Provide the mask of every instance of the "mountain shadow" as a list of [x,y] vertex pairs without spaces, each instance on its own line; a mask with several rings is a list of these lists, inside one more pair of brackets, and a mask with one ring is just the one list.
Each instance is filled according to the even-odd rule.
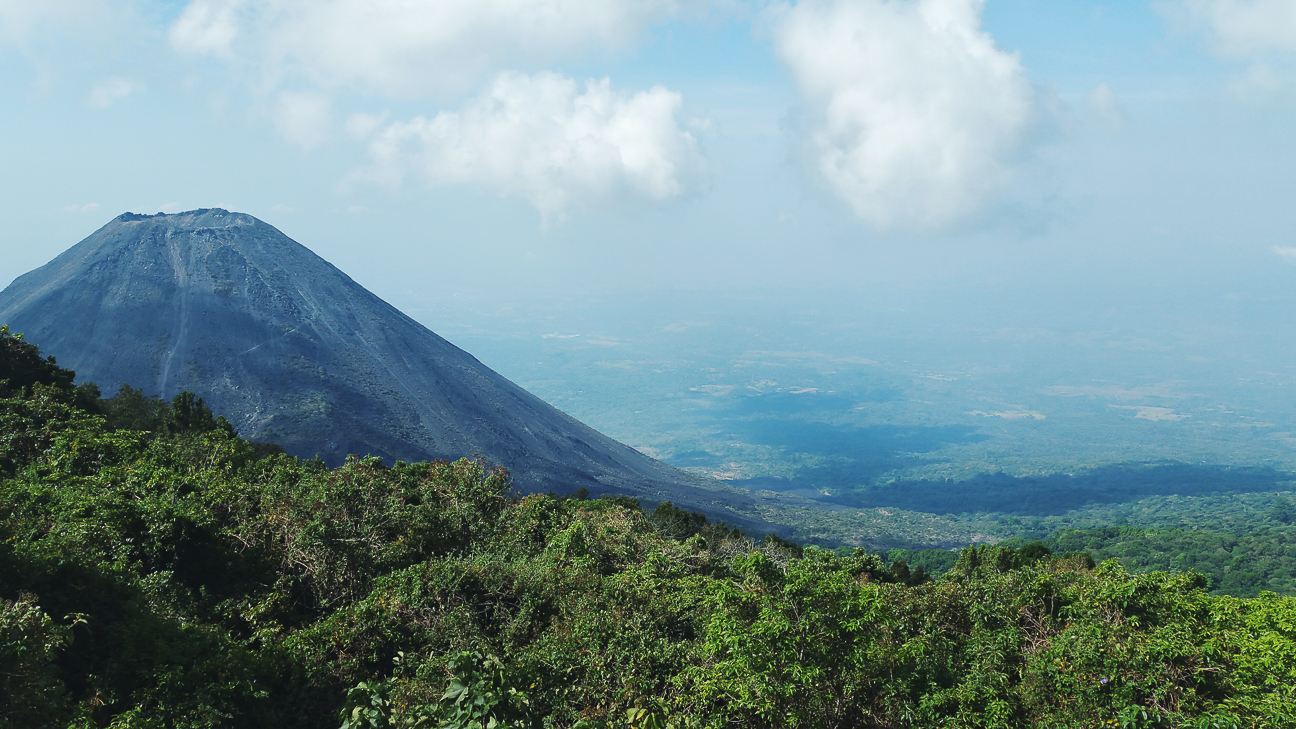
[[[820,495],[826,489],[836,492],[860,484],[869,483],[884,474],[930,462],[917,455],[939,450],[951,445],[977,443],[989,439],[974,427],[961,425],[928,426],[883,424],[866,426],[846,426],[772,418],[757,418],[736,423],[726,423],[729,429],[726,435],[742,442],[770,446],[792,453],[820,457],[818,465],[799,468],[793,477],[763,477],[735,480],[730,483],[748,488],[801,494],[822,500]],[[706,453],[692,452],[671,460],[681,466],[712,465],[702,461]]]
[[1022,516],[1058,515],[1093,504],[1130,502],[1153,496],[1203,496],[1236,493],[1251,493],[1289,490],[1295,475],[1270,468],[1188,464],[1176,462],[1110,464],[1081,473],[1018,477],[1002,474],[982,474],[967,480],[942,482],[917,480],[903,481],[824,497],[823,501],[853,507],[892,507],[931,513],[960,513],[993,512]]

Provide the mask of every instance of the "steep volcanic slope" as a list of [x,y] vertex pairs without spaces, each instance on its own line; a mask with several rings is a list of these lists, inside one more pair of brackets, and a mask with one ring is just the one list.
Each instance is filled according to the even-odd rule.
[[663,498],[715,510],[720,493],[732,506],[736,492],[697,491],[698,480],[598,433],[533,396],[370,293],[327,262],[257,218],[216,208],[169,215],[122,215],[45,266],[20,277],[0,294],[0,319],[78,373],[78,382],[95,381],[109,394],[124,382],[167,398],[184,389],[201,394],[248,439],[276,441],[292,453],[336,464],[352,453],[380,455],[387,459],[422,460],[479,454],[509,468],[522,489],[569,491],[578,487]]

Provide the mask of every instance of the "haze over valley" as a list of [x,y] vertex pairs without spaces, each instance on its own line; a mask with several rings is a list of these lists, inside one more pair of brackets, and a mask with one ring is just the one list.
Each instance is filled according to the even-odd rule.
[[[598,429],[670,463],[752,488],[795,494],[828,505],[891,507],[940,514],[958,514],[1001,536],[1051,533],[1058,526],[1101,526],[1115,522],[1145,526],[1218,525],[1235,517],[1186,517],[1184,506],[1210,512],[1226,501],[1263,514],[1274,496],[1292,490],[1294,378],[1292,340],[1272,336],[1292,298],[1281,293],[1200,300],[1172,291],[1106,291],[1088,302],[1073,294],[979,285],[973,290],[918,291],[883,287],[871,292],[774,288],[753,294],[676,291],[666,304],[624,294],[536,297],[522,306],[465,292],[410,311],[511,378]],[[987,524],[984,512],[1002,512]]]
[[551,727],[555,729],[1291,726],[1296,715],[1296,131],[1296,1],[1267,0],[0,0],[0,728]]
[[[6,165],[14,172],[1,180],[8,232],[0,279],[11,280],[49,260],[123,210],[146,214],[218,207],[253,214],[309,248],[377,296],[573,417],[664,462],[848,520],[798,529],[829,544],[954,544],[1076,525],[1185,523],[1187,511],[1161,502],[1181,495],[1205,515],[1214,492],[1260,514],[1290,485],[1296,207],[1292,206],[1296,83],[1286,12],[1257,1],[1231,25],[1221,3],[841,2],[604,6],[601,26],[572,5],[541,33],[528,18],[481,7],[452,13],[460,35],[437,35],[442,9],[373,10],[347,2],[262,13],[249,5],[205,1],[4,11]],[[859,519],[891,506],[923,526],[896,532]]]
[[[859,482],[906,476],[956,477],[985,469],[1025,474],[1131,461],[1175,460],[1198,463],[1296,465],[1291,447],[1296,386],[1292,341],[1272,335],[1291,297],[1265,302],[1274,312],[1266,321],[1253,305],[1234,302],[1232,312],[1182,305],[1173,317],[1152,315],[1136,301],[1110,299],[1084,309],[1033,295],[1039,306],[1020,308],[1023,292],[945,290],[930,292],[771,289],[746,295],[684,291],[651,307],[644,296],[610,294],[540,298],[520,307],[488,297],[451,299],[414,313],[522,384],[628,443],[718,471],[731,463],[731,479],[791,474],[760,466],[759,446],[811,456],[817,437],[780,439],[770,422],[835,431],[839,442],[855,431],[858,450],[898,457],[862,465]],[[912,428],[906,440],[882,447],[884,427]],[[746,457],[728,443],[745,434]]]

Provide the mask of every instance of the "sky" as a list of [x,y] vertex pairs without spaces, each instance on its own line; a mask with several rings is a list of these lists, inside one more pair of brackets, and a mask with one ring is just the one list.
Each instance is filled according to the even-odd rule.
[[558,292],[777,289],[1021,289],[1021,305],[1065,291],[1076,301],[1133,291],[1205,308],[1227,297],[1283,297],[1296,281],[1296,8],[1291,0],[1175,0],[1100,2],[1073,0],[535,0],[0,0],[0,286],[47,261],[123,212],[171,212],[213,206],[250,213],[281,229],[399,307],[412,308],[449,292],[472,291],[515,301]]

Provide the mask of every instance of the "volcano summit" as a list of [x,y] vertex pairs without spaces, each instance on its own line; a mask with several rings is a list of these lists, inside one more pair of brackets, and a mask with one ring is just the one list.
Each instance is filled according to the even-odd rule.
[[[700,480],[602,435],[530,394],[366,290],[339,270],[271,226],[251,216],[216,208],[166,215],[123,214],[41,268],[21,276],[0,294],[0,319],[77,372],[79,382],[96,381],[108,394],[124,383],[167,398],[185,389],[199,394],[247,439],[277,442],[291,453],[336,465],[352,452],[408,461],[480,455],[509,469],[520,489],[567,492],[583,486],[595,491],[626,493],[716,510],[717,505],[697,490]],[[729,507],[737,494],[723,494]]]

